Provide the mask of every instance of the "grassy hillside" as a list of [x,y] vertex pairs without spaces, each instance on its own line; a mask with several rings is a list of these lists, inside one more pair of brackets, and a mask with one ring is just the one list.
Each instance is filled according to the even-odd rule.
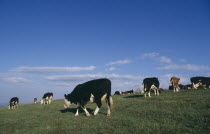
[[87,107],[91,114],[91,117],[86,117],[84,111],[77,117],[74,116],[76,109],[75,105],[66,111],[63,107],[63,100],[54,100],[51,105],[29,104],[20,105],[19,109],[12,110],[8,110],[7,107],[0,108],[0,134],[49,134],[53,133],[56,134],[60,133],[64,134],[85,133],[91,134],[95,133],[100,134],[110,134],[114,133],[121,134],[133,133],[152,134],[160,134],[168,133],[173,134],[190,133],[210,133],[210,90],[186,90],[175,93],[169,91],[165,91],[159,96],[154,96],[153,93],[151,98],[145,98],[140,94],[116,96],[113,96],[115,111],[113,112],[111,117],[107,117],[106,114],[107,109],[104,102],[98,116],[92,116],[96,106],[94,103],[88,103]]

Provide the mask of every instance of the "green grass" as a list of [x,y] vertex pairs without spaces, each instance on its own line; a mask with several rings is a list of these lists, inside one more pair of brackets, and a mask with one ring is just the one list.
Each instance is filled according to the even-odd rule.
[[113,96],[115,110],[110,117],[106,117],[107,110],[106,105],[104,102],[98,116],[92,116],[96,106],[94,103],[87,103],[88,112],[92,113],[90,117],[86,117],[84,112],[80,111],[80,115],[77,117],[74,116],[76,109],[74,104],[69,110],[65,111],[63,107],[63,100],[54,100],[51,105],[29,104],[20,105],[19,109],[9,110],[5,107],[0,108],[0,134],[66,134],[73,134],[77,133],[92,134],[96,133],[99,134],[126,134],[130,133],[135,134],[135,133],[150,134],[204,134],[210,134],[210,90],[201,89],[197,90],[183,90],[177,93],[173,93],[172,91],[165,91],[159,96],[154,96],[153,93],[151,98],[145,98],[140,93],[132,95]]

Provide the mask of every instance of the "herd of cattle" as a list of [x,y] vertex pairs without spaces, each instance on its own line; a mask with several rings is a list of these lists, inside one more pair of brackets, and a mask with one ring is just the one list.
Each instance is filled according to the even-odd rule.
[[[96,103],[97,106],[94,112],[94,115],[97,115],[102,105],[102,101],[106,100],[107,108],[108,108],[107,112],[107,116],[110,116],[113,109],[113,102],[111,94],[111,82],[108,78],[104,78],[102,79],[98,79],[89,81],[82,84],[77,85],[74,89],[70,94],[64,95],[64,108],[67,108],[73,103],[77,105],[77,110],[75,116],[79,116],[79,108],[82,108],[85,112],[87,116],[91,116],[90,115],[85,106],[89,101]],[[170,79],[171,85],[169,88],[175,92],[177,92],[181,89],[192,89],[190,88],[196,89],[200,87],[205,88],[210,88],[210,77],[192,77],[190,80],[192,84],[184,85],[179,84],[181,78],[173,77]],[[146,98],[147,94],[150,98],[151,96],[151,92],[155,92],[155,95],[159,95],[160,93],[163,89],[159,88],[160,83],[159,82],[158,78],[154,77],[151,78],[145,78],[143,81],[144,88],[142,92]],[[51,104],[53,96],[53,93],[49,92],[44,94],[41,100],[41,105],[50,104]],[[13,97],[10,101],[8,107],[8,109],[14,109],[18,107],[19,103],[19,98],[17,97]],[[136,93],[134,89],[127,91],[116,91],[114,95],[119,95]],[[34,103],[36,103],[38,98],[34,98]]]

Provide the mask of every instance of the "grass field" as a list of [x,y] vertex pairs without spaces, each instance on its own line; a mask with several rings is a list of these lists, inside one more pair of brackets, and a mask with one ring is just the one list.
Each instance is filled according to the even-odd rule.
[[63,105],[64,104],[63,100],[54,100],[51,105],[29,104],[20,105],[19,109],[9,110],[5,107],[0,108],[0,134],[52,134],[73,134],[77,133],[94,134],[114,134],[112,133],[121,134],[135,133],[148,134],[210,134],[210,90],[201,89],[197,90],[183,90],[177,93],[173,93],[172,91],[165,91],[159,96],[154,96],[153,93],[151,98],[144,98],[142,94],[139,93],[131,95],[113,96],[115,110],[110,117],[106,116],[107,109],[104,102],[98,116],[92,116],[96,106],[94,103],[87,103],[88,112],[92,113],[90,117],[86,117],[84,112],[81,111],[78,117],[74,116],[76,109],[75,105],[68,110],[64,110]]

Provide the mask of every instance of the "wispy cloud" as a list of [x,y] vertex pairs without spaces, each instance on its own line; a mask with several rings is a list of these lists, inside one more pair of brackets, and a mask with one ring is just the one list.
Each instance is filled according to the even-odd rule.
[[21,72],[36,73],[44,73],[59,72],[70,72],[85,71],[91,71],[95,69],[97,67],[93,66],[90,66],[86,67],[19,67],[11,70],[9,71]]
[[107,63],[106,65],[110,66],[111,65],[121,65],[131,63],[131,60],[118,60],[120,61],[115,61]]
[[125,79],[136,80],[144,78],[141,76],[127,75],[111,74],[85,74],[83,75],[57,75],[44,77],[45,79],[53,81],[69,81],[84,80],[94,79],[101,78],[119,79]]
[[185,59],[179,59],[179,61],[184,62],[188,61]]
[[104,70],[109,71],[119,70],[119,69],[115,67],[111,67]]
[[159,59],[160,62],[167,63],[171,63],[172,62],[171,59],[165,56],[161,56]]
[[3,80],[10,83],[23,83],[28,82],[30,81],[22,77],[8,77],[6,78],[2,78],[2,80]]
[[141,56],[140,59],[151,58],[159,56],[159,53],[153,52],[149,53],[146,53]]
[[206,66],[195,65],[191,64],[180,65],[176,64],[173,64],[165,66],[158,68],[161,70],[181,70],[196,71],[201,71],[210,70],[210,67]]

